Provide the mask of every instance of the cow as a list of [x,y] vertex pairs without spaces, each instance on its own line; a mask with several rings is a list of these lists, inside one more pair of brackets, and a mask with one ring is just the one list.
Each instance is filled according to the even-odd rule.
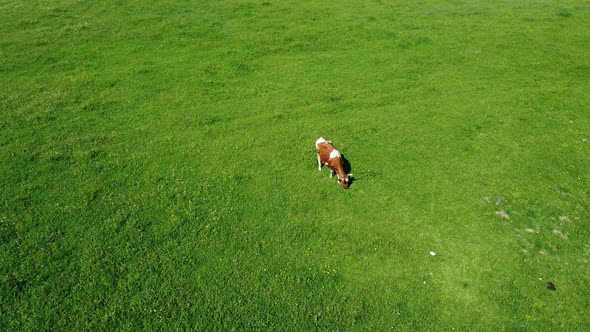
[[346,174],[344,170],[343,163],[343,159],[340,153],[334,146],[331,141],[328,141],[321,137],[316,140],[316,148],[318,164],[318,168],[321,173],[322,165],[327,165],[330,169],[330,178],[332,178],[334,173],[337,173],[338,178],[338,182],[344,189],[348,189],[351,181],[352,174]]

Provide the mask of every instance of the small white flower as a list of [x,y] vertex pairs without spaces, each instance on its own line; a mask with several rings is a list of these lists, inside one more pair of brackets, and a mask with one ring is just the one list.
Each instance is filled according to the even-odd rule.
[[495,214],[504,219],[510,219],[510,216],[503,210],[499,210],[501,211],[496,211]]
[[432,251],[430,251],[430,255],[433,256],[437,255],[436,254],[436,252]]

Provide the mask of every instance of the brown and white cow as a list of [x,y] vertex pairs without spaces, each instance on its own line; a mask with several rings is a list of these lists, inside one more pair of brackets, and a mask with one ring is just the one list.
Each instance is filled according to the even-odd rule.
[[328,141],[321,137],[316,141],[316,147],[318,163],[318,168],[321,173],[322,165],[327,165],[330,169],[330,178],[332,178],[335,171],[337,174],[339,183],[344,189],[348,189],[350,184],[350,178],[353,174],[346,174],[344,170],[343,163],[343,159],[340,153],[334,146],[331,141]]

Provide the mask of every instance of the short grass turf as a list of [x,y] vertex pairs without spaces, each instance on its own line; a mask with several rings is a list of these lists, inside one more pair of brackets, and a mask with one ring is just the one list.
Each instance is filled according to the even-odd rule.
[[[587,1],[336,1],[28,1],[0,0],[0,330],[277,330],[288,331],[325,330],[590,330],[590,211],[590,114],[590,6]],[[347,192],[317,169],[313,144],[320,135],[333,141],[350,163],[355,180]]]

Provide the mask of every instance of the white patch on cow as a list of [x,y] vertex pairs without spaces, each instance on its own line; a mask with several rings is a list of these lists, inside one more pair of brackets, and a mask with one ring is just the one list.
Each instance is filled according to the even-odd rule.
[[317,149],[319,144],[327,142],[324,138],[320,137],[320,138],[316,140],[316,149]]
[[334,149],[330,154],[329,159],[330,159],[338,157],[342,157],[341,156],[338,150]]

